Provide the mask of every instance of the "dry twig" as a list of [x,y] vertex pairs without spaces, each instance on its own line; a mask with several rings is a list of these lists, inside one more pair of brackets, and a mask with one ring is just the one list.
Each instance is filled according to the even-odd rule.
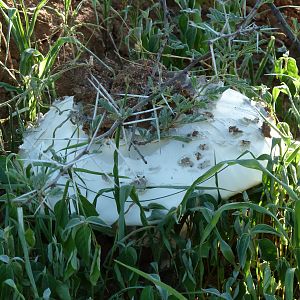
[[269,6],[272,12],[276,18],[283,31],[296,47],[299,52],[300,52],[300,42],[296,35],[293,32],[291,28],[287,22],[283,15],[276,6],[272,3],[270,3]]

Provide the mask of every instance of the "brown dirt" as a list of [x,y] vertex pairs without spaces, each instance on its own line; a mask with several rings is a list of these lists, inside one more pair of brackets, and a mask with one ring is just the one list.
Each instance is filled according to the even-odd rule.
[[[114,70],[114,73],[110,71],[105,67],[97,62],[95,62],[90,67],[82,68],[75,78],[76,82],[72,81],[72,91],[76,102],[80,102],[83,103],[83,113],[89,121],[94,111],[94,106],[97,94],[98,81],[116,101],[120,100],[122,98],[118,94],[126,94],[144,95],[150,92],[153,86],[157,84],[159,79],[157,74],[153,75],[158,65],[154,61],[148,60],[139,60],[135,62],[130,62],[126,61],[123,65],[119,64],[107,58],[104,61],[108,66]],[[105,130],[109,128],[113,122],[108,117],[101,129]],[[137,103],[136,98],[128,100],[127,106],[132,107]],[[159,67],[163,69],[163,79],[166,79],[166,71],[163,66],[159,65]],[[84,127],[85,131],[89,129],[89,123],[87,122]],[[90,81],[93,75],[94,77],[94,86]],[[148,82],[150,77],[153,82]],[[104,109],[100,109],[100,112]]]
[[[264,4],[261,8],[258,15],[256,15],[255,20],[258,25],[268,25],[274,28],[278,28],[277,35],[274,30],[275,35],[280,41],[284,42],[290,52],[291,56],[297,59],[300,66],[300,55],[292,41],[288,39],[282,31],[281,27],[273,13],[272,13],[268,4]],[[293,23],[292,18],[297,19],[300,24],[300,8],[292,7],[287,7],[293,5],[295,6],[297,1],[289,0],[275,0],[274,3],[278,9],[280,7],[280,12],[284,15],[287,22],[293,30]],[[247,1],[250,10],[256,2],[256,0]],[[278,47],[282,46],[282,44],[278,43]],[[299,34],[298,39],[300,38]]]
[[[100,26],[94,26],[97,20],[95,11],[91,4],[91,1],[83,1],[78,15],[69,19],[68,24],[70,30],[76,26],[76,33],[71,32],[87,46],[92,52],[105,61],[109,66],[115,70],[116,75],[115,84],[113,80],[114,75],[101,65],[94,60],[94,65],[87,64],[78,68],[65,72],[57,83],[57,93],[59,97],[67,95],[75,95],[78,100],[84,100],[93,102],[95,98],[95,93],[87,79],[92,74],[97,77],[104,86],[113,93],[122,91],[125,92],[128,85],[133,93],[138,94],[142,92],[141,88],[148,79],[149,73],[140,67],[136,68],[131,68],[128,64],[122,69],[122,64],[113,53],[115,49],[108,34],[104,31],[102,13],[99,7],[97,12],[99,19]],[[34,38],[37,44],[37,48],[45,55],[48,51],[50,45],[67,30],[62,24],[62,19],[53,10],[63,12],[63,3],[59,0],[49,0],[46,7],[43,8],[38,18],[34,34]],[[69,44],[63,47],[56,64],[57,70],[63,67],[75,57],[74,49]],[[10,56],[8,62],[10,69],[18,69],[19,55],[14,43],[10,43]],[[121,20],[115,17],[111,30],[113,40],[119,45]],[[276,26],[276,21],[267,8],[258,18],[258,22],[261,20],[265,24],[269,23],[273,26]],[[299,10],[295,8],[285,8],[281,10],[287,17],[287,21],[291,22],[291,17],[300,18]],[[127,1],[121,1],[113,0],[113,5],[116,10],[121,10],[128,4]],[[140,1],[136,0],[131,3],[141,9],[147,8],[150,4],[146,1]],[[4,70],[0,69],[0,81],[12,83],[8,75]],[[0,102],[3,102],[12,96],[0,87]],[[289,0],[278,0],[274,2],[277,6],[290,5],[295,1]],[[0,51],[0,60],[4,61],[6,49],[5,45],[2,41]],[[36,0],[25,0],[25,4],[29,7],[33,7],[40,1]],[[89,55],[83,55],[80,60],[81,63],[90,60]],[[73,9],[82,1],[78,0],[73,0],[72,4]],[[131,79],[126,75],[132,71],[136,71]],[[121,54],[126,57],[126,49],[121,47]],[[171,10],[173,9],[172,1],[168,1]],[[0,22],[4,24],[2,15],[0,15]],[[248,3],[253,5],[256,1],[253,1]],[[292,53],[298,57],[300,53]],[[291,46],[290,40],[285,41]],[[9,0],[6,2],[9,4],[13,1]],[[135,89],[131,88],[135,85]],[[4,32],[5,37],[5,27]]]
[[[100,83],[121,108],[124,98],[121,94],[128,94],[129,96],[126,101],[126,107],[134,107],[138,102],[138,97],[131,97],[129,94],[140,96],[149,94],[157,88],[160,79],[164,82],[174,74],[169,73],[165,67],[155,61],[149,60],[138,60],[134,62],[126,61],[122,64],[117,64],[116,61],[106,58],[103,62],[115,71],[112,72],[98,62],[93,60],[89,65],[75,70],[69,71],[69,78],[75,73],[74,80],[68,82],[69,86],[64,87],[71,90],[76,102],[80,103],[81,113],[78,121],[83,124],[83,129],[88,133],[94,110],[95,103],[97,96],[97,87],[100,91]],[[187,98],[192,99],[195,93],[193,87],[185,82],[186,76],[174,82],[172,86],[172,94],[180,94]],[[108,114],[98,133],[98,135],[109,129],[114,122]],[[138,126],[152,129],[151,122],[143,122]],[[139,114],[140,119],[145,119],[150,117],[151,113]],[[152,104],[146,104],[140,110],[152,109]],[[104,112],[105,108],[101,107],[98,110],[98,115]],[[127,120],[129,121],[136,119],[132,117]],[[174,104],[170,102],[170,106],[174,108]],[[161,78],[159,76],[160,72]]]
[[[68,27],[64,26],[61,18],[55,11],[62,13],[63,11],[63,3],[59,0],[49,0],[46,6],[40,11],[33,35],[33,39],[37,45],[37,49],[43,54],[46,55],[49,50],[50,45],[54,42],[67,31],[70,35],[74,35],[78,39],[97,56],[103,57],[106,50],[103,41],[103,31],[100,25],[96,27],[96,16],[95,11],[91,4],[91,1],[83,1],[82,5],[77,16],[69,18]],[[61,65],[75,57],[76,53],[74,53],[72,46],[67,45],[62,50],[58,59],[57,66]],[[10,48],[9,50],[12,63],[8,67],[18,70],[20,55],[17,48],[13,42],[9,42]],[[25,5],[29,8],[35,7],[40,1],[36,0],[25,0]],[[2,41],[0,51],[0,58],[3,63],[6,50],[6,44]],[[10,80],[8,74],[1,69],[0,72],[0,80],[6,82]],[[1,13],[0,15],[0,21],[3,25],[3,33],[2,38],[6,36],[7,31],[5,26],[5,22]],[[74,8],[82,1],[75,0],[71,2]],[[11,0],[6,2],[11,5]]]

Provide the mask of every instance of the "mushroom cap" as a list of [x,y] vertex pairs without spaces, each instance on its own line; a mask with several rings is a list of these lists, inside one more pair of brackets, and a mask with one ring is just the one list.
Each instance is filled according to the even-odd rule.
[[[268,118],[267,113],[261,105],[250,100],[239,92],[229,89],[222,94],[220,98],[204,109],[200,109],[198,113],[208,116],[207,120],[184,124],[170,130],[170,138],[138,146],[145,160],[132,148],[129,152],[127,143],[122,139],[118,152],[119,156],[119,172],[121,185],[134,185],[137,189],[138,196],[143,207],[155,203],[160,204],[166,208],[165,213],[173,207],[177,207],[181,202],[185,192],[185,188],[179,189],[177,187],[188,187],[198,178],[219,162],[238,159],[246,150],[250,152],[242,156],[242,159],[253,158],[250,153],[255,156],[270,154],[272,142],[270,137],[265,137],[261,129],[264,123],[263,115]],[[24,137],[24,142],[20,149],[20,156],[28,163],[38,160],[53,161],[50,145],[57,155],[63,157],[68,163],[83,149],[82,142],[88,142],[88,137],[83,130],[71,121],[70,112],[74,113],[73,97],[67,97],[50,108],[38,127],[27,131]],[[74,178],[80,187],[82,194],[86,196],[89,201],[93,202],[100,190],[114,187],[114,179],[112,175],[114,162],[113,155],[116,148],[113,140],[107,139],[100,144],[94,144],[90,152],[75,163],[74,167],[93,171],[89,173],[83,172],[77,173]],[[219,192],[222,198],[228,198],[261,183],[262,179],[262,171],[247,168],[240,165],[233,165],[226,168],[217,174],[218,184],[217,188],[215,176],[200,184],[201,189],[198,193],[205,193],[217,197]],[[97,199],[96,208],[101,219],[110,225],[119,218],[112,190],[101,194]],[[127,225],[141,225],[139,208],[129,197],[125,205],[125,217]],[[58,196],[49,196],[47,201],[53,206],[59,200]],[[64,185],[68,179],[66,174],[59,179],[58,184]],[[184,142],[171,136],[189,138],[190,142]],[[74,194],[74,188],[70,185],[69,194]],[[151,214],[151,209],[145,213],[148,218]],[[103,175],[95,175],[96,171]],[[271,130],[272,136],[277,135]],[[54,172],[53,177],[58,174]],[[70,145],[74,146],[67,149]]]

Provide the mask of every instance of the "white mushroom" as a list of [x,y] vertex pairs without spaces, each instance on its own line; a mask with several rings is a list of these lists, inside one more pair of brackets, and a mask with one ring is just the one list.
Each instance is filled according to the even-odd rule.
[[[145,207],[151,203],[157,203],[169,209],[178,206],[182,200],[184,192],[170,187],[147,188],[155,186],[189,186],[217,162],[239,158],[247,149],[256,156],[263,154],[270,154],[271,148],[271,138],[265,137],[261,129],[264,121],[261,115],[266,113],[263,108],[238,92],[228,88],[221,97],[205,109],[200,110],[199,113],[208,116],[207,120],[199,122],[189,123],[170,130],[170,136],[190,137],[190,142],[185,142],[170,138],[140,146],[139,149],[147,163],[132,149],[128,152],[128,145],[122,140],[119,150],[119,172],[121,184],[132,184],[136,186],[141,204]],[[74,110],[73,97],[68,97],[54,105],[44,117],[39,127],[27,131],[24,138],[24,143],[20,149],[20,155],[27,163],[38,159],[52,161],[51,147],[58,156],[65,158],[67,162],[73,160],[82,148],[82,143],[89,140],[83,130],[73,123],[70,117],[70,112]],[[74,167],[105,174],[101,176],[88,173],[80,173],[80,178],[75,176],[74,180],[78,183],[83,194],[92,202],[101,189],[112,188],[114,184],[111,174],[114,162],[113,153],[116,148],[113,140],[107,139],[103,143],[91,146],[92,153],[85,156],[75,163]],[[218,174],[218,186],[221,197],[226,198],[241,192],[262,182],[262,172],[236,165],[227,168]],[[112,192],[107,192],[98,197],[96,208],[101,218],[110,225],[119,218]],[[141,224],[139,209],[129,198],[125,206],[125,217],[127,225],[137,225]],[[216,188],[204,191],[214,196],[219,195],[214,177],[204,182],[200,186]],[[53,206],[60,199],[52,196],[49,204]],[[57,183],[64,184],[68,178],[62,176]],[[76,148],[66,149],[71,145],[81,145]],[[248,152],[243,158],[253,158]],[[74,190],[70,186],[69,193],[74,195]],[[150,216],[151,211],[147,211],[145,215]]]

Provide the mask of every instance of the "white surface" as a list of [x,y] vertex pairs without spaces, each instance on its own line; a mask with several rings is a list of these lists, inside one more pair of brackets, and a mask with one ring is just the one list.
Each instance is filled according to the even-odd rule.
[[[199,113],[211,112],[214,117],[208,120],[184,125],[174,129],[170,133],[177,136],[186,137],[194,132],[195,136],[191,136],[192,141],[187,143],[171,139],[151,143],[144,146],[139,146],[140,151],[146,159],[146,165],[133,148],[129,153],[127,145],[123,142],[120,148],[119,163],[119,175],[129,177],[121,180],[122,185],[135,182],[136,187],[169,185],[176,186],[189,186],[199,177],[214,165],[214,158],[218,162],[226,160],[235,159],[248,149],[256,156],[270,153],[272,139],[263,137],[261,130],[263,120],[257,110],[265,111],[237,91],[228,89],[218,101]],[[71,144],[81,143],[88,140],[86,134],[68,119],[69,114],[73,107],[73,100],[71,96],[54,104],[60,109],[61,113],[53,106],[45,116],[39,127],[28,131],[25,136],[24,143],[20,149],[20,153],[27,163],[33,160],[39,159],[48,161],[52,159],[52,155],[48,148],[53,143],[56,154],[70,161],[80,152],[82,146],[77,149],[61,150]],[[236,165],[229,167],[218,174],[220,193],[224,199],[243,191],[260,183],[262,178],[262,172]],[[86,156],[76,163],[75,167],[108,174],[112,173],[114,145],[112,140],[107,140],[101,145],[94,145],[92,149],[95,153]],[[158,203],[169,209],[179,205],[185,192],[174,194],[180,190],[168,188],[157,188],[153,189],[138,189],[139,198],[144,207],[151,203]],[[81,179],[75,177],[75,181],[80,184],[83,195],[87,195],[88,201],[93,201],[98,191],[105,188],[113,187],[113,177],[92,175],[85,173],[80,173]],[[112,193],[105,193],[97,199],[97,210],[101,218],[110,225],[119,218]],[[125,206],[126,213],[125,217],[127,225],[137,225],[141,223],[139,215],[139,208],[129,200]],[[215,187],[215,177],[205,182],[201,186]],[[229,126],[235,126],[243,132],[237,133],[229,132]],[[217,196],[217,190],[208,190],[204,192]],[[53,206],[58,199],[52,197],[49,203]],[[66,181],[66,177],[62,177],[58,183],[62,184]],[[55,139],[53,139],[53,133],[58,124],[63,124],[55,131]],[[74,194],[74,189],[70,186],[69,195]],[[252,158],[249,154],[241,159]],[[82,186],[82,179],[87,187]]]

